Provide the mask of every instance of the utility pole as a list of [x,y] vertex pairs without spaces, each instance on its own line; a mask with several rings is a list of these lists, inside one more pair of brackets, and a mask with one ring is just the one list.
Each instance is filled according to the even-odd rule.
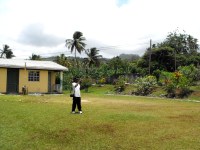
[[152,51],[151,53],[152,49],[152,40],[150,38],[150,42],[149,55],[149,76],[151,73],[151,55]]
[[176,53],[176,49],[175,47],[174,54],[174,56],[175,58],[174,60],[175,62],[174,61],[175,65],[174,68],[175,66],[174,70],[176,71]]

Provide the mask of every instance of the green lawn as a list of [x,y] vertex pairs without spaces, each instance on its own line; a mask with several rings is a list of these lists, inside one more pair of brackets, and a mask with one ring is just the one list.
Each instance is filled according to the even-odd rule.
[[82,100],[83,114],[70,114],[72,102],[68,94],[62,95],[23,96],[15,95],[0,95],[0,149],[5,150],[35,149],[56,150],[66,149],[67,150],[117,150],[152,149],[152,150],[169,149],[189,149],[200,149],[200,103],[189,101],[172,100],[168,99],[127,96],[104,95],[103,88],[96,92],[91,91],[98,89],[93,89],[88,93],[82,93]]

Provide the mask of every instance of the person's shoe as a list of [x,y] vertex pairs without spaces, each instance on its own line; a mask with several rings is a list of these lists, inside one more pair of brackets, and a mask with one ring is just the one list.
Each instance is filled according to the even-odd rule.
[[73,114],[75,114],[75,111],[70,112]]
[[79,114],[82,114],[82,111],[79,111]]

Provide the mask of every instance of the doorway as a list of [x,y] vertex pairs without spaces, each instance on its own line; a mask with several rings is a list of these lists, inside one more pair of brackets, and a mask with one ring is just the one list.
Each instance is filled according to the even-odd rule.
[[15,94],[19,92],[19,69],[7,69],[7,93],[13,94],[11,93]]

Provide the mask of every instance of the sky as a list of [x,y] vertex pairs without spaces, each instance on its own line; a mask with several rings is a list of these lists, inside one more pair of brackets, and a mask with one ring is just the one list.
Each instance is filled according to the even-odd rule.
[[[99,52],[103,57],[110,58],[123,54],[136,54],[142,56],[149,45],[151,39],[153,44],[163,41],[170,32],[173,32],[178,29],[181,33],[184,30],[186,34],[189,34],[200,41],[200,22],[199,18],[200,10],[199,8],[200,0],[0,0],[0,49],[2,49],[5,44],[9,45],[16,57],[20,59],[27,59],[33,54],[39,55],[45,57],[59,55],[63,53],[67,56],[73,56],[70,51],[65,45],[65,39],[72,39],[73,33],[76,31],[81,31],[86,39],[87,49],[94,47],[100,50]],[[84,57],[84,53],[80,56]]]

